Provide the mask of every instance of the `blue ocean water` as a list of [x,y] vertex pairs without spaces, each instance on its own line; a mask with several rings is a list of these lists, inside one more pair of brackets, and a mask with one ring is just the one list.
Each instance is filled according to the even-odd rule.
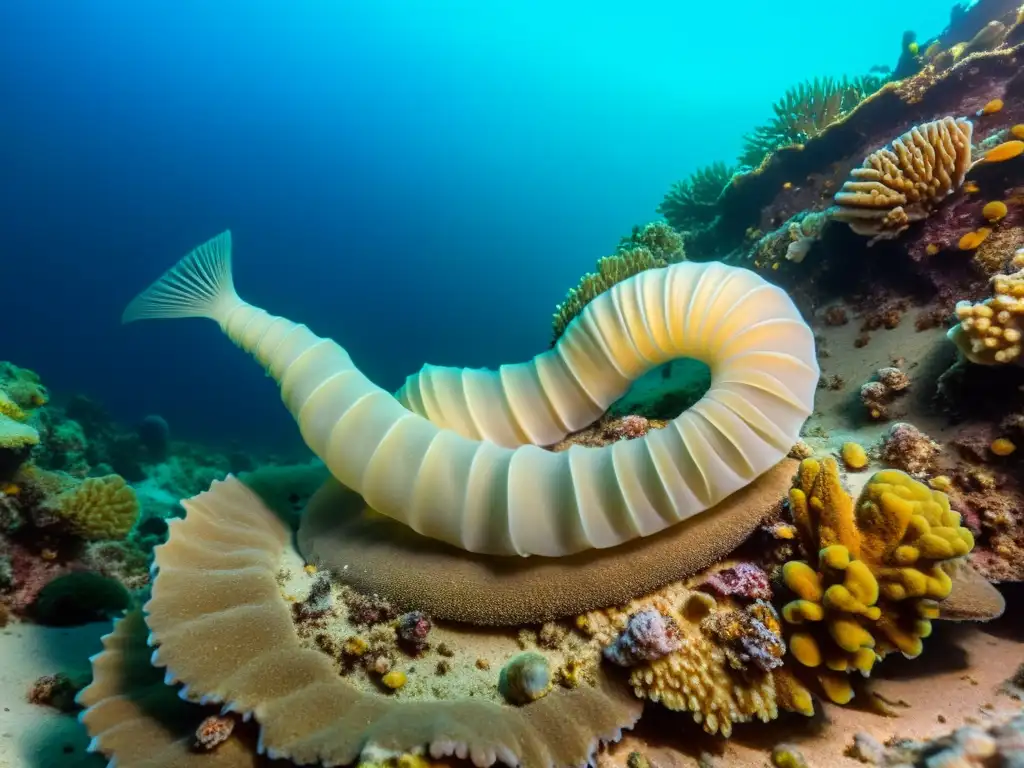
[[300,444],[272,382],[204,320],[118,325],[123,304],[188,250],[228,227],[234,234],[237,285],[247,299],[341,341],[368,375],[392,389],[425,362],[492,367],[536,355],[550,340],[550,315],[567,290],[635,224],[648,222],[671,183],[703,165],[737,156],[744,133],[769,117],[772,103],[798,81],[818,75],[864,74],[875,64],[895,65],[906,18],[923,39],[942,30],[951,6],[939,0],[904,0],[898,14],[882,5],[736,0],[730,3],[499,0],[287,3],[197,0],[0,2],[0,285],[3,316],[0,357],[39,371],[53,390],[88,393],[126,421],[160,412],[178,435],[286,449]]

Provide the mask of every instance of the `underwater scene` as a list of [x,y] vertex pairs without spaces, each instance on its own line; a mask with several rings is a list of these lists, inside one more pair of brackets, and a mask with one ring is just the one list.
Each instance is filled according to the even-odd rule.
[[45,0],[0,4],[2,334],[0,349],[0,768],[239,768],[307,766],[374,768],[1024,768],[1024,7],[1019,0],[911,0],[897,5],[736,2],[726,9],[689,3],[321,2]]

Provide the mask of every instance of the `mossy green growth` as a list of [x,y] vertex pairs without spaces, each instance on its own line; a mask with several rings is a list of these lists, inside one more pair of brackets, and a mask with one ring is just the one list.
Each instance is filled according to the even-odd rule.
[[131,594],[120,582],[93,572],[82,571],[70,573],[57,577],[44,586],[32,605],[32,611],[37,622],[49,626],[73,626],[104,620],[129,608],[132,602]]

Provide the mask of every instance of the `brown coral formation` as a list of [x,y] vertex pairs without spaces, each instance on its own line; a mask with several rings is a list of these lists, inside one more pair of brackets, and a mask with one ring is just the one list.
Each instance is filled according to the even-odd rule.
[[905,391],[910,385],[909,376],[897,367],[889,366],[878,370],[871,381],[865,383],[860,390],[860,398],[870,418],[876,420],[890,418],[890,408],[896,396]]
[[854,232],[878,239],[895,238],[915,221],[925,218],[939,203],[958,189],[971,165],[972,124],[968,120],[945,117],[915,127],[892,142],[891,146],[879,149],[869,155],[860,168],[853,169],[850,178],[834,197],[838,208],[833,214],[834,219],[848,224]]

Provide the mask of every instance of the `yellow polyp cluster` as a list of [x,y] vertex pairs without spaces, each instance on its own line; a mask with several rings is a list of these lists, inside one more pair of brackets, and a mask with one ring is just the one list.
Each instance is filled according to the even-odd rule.
[[931,635],[931,620],[938,616],[938,602],[950,594],[953,582],[940,565],[945,561],[968,554],[974,543],[971,533],[961,525],[960,515],[950,509],[948,497],[898,470],[884,470],[873,474],[856,503],[843,488],[835,459],[804,459],[790,497],[790,508],[807,552],[817,552],[817,565],[798,560],[785,563],[781,579],[793,598],[782,608],[782,617],[789,629],[789,654],[802,666],[814,670],[823,692],[835,703],[847,703],[854,695],[847,673],[854,670],[867,677],[877,661],[895,650],[912,659],[921,653],[923,639]]
[[955,310],[960,323],[950,331],[949,336],[968,360],[981,364],[1002,364],[1019,361],[1021,353],[1021,342],[1024,326],[1024,269],[1012,274],[995,276],[992,280],[994,296],[980,303],[974,304],[968,301],[958,303]]
[[777,718],[780,706],[809,714],[810,694],[780,666],[785,652],[780,618],[768,603],[759,601],[744,606],[729,597],[719,596],[676,582],[623,606],[590,612],[583,621],[576,620],[581,631],[605,645],[614,640],[629,626],[630,617],[641,611],[656,611],[671,621],[674,636],[673,649],[656,658],[638,658],[630,668],[629,682],[636,697],[655,702],[672,711],[687,712],[708,733],[730,737],[735,724],[757,720],[768,722]]

